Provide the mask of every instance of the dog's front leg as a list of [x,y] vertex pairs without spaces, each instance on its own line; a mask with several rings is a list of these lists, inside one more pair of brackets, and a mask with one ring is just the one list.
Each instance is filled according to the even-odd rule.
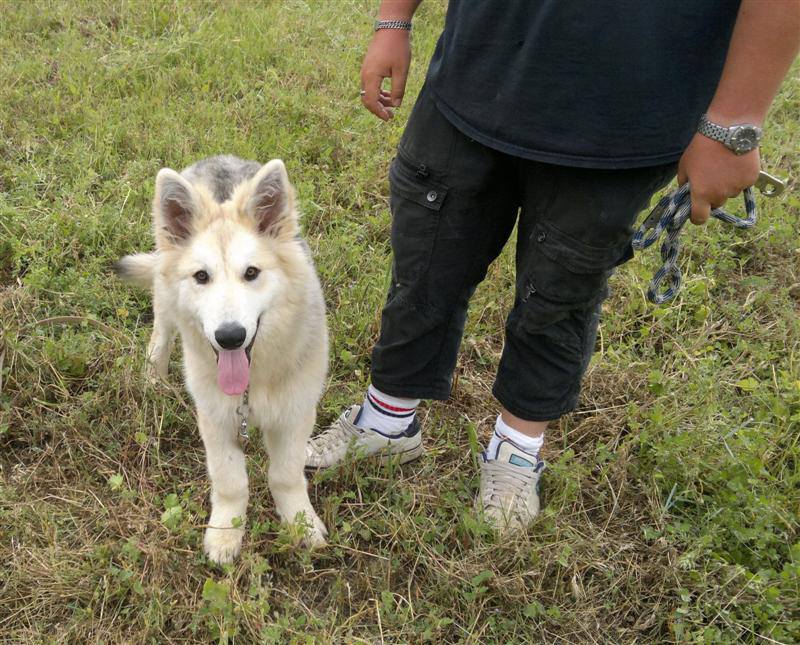
[[315,414],[313,414],[296,424],[290,423],[282,427],[272,427],[265,429],[263,435],[269,456],[268,482],[278,513],[283,521],[290,524],[302,523],[306,525],[305,544],[312,548],[324,545],[328,530],[313,508],[310,501],[304,472],[305,460],[305,446],[314,424]]
[[167,380],[169,360],[176,333],[175,327],[171,317],[165,309],[166,305],[156,289],[154,293],[153,305],[154,315],[153,328],[147,352],[146,376],[153,384],[159,380]]
[[[237,434],[232,422],[220,424],[214,419],[198,410],[198,424],[205,447],[208,471],[211,484],[211,513],[204,540],[204,548],[208,557],[216,563],[230,563],[240,552],[244,531],[243,527],[248,500],[248,480],[244,454],[237,440]],[[234,527],[234,518],[239,518],[239,523]]]

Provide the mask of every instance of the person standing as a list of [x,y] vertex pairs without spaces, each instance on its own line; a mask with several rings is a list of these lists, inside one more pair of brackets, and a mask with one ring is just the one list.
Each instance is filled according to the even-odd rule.
[[[527,526],[539,511],[539,481],[546,464],[539,455],[548,423],[576,408],[582,377],[593,352],[600,311],[612,270],[632,257],[632,225],[653,194],[677,175],[679,183],[691,182],[692,223],[703,224],[712,210],[756,181],[760,168],[758,147],[766,114],[800,45],[800,3],[795,0],[742,0],[643,2],[636,0],[497,0],[450,0],[444,29],[390,169],[392,278],[372,359],[371,382],[362,404],[349,407],[334,424],[308,442],[306,465],[311,468],[332,466],[355,448],[361,456],[391,456],[402,463],[422,455],[421,429],[415,414],[421,400],[448,398],[470,297],[517,224],[515,301],[505,326],[505,343],[492,392],[500,405],[494,431],[483,455],[478,503],[488,521],[502,530]],[[363,105],[380,119],[389,120],[402,102],[411,58],[409,42],[412,18],[421,0],[383,0],[361,71]],[[385,78],[391,79],[391,91],[381,89]]]

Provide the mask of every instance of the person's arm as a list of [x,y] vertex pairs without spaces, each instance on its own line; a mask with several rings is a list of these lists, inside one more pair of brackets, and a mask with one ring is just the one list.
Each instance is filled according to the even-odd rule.
[[[400,106],[402,100],[411,59],[410,32],[405,30],[391,29],[382,29],[375,32],[362,64],[361,73],[362,93],[361,98],[364,105],[369,111],[385,121],[393,118],[391,108]],[[378,13],[378,20],[396,20],[411,21],[414,13],[422,0],[382,0]],[[381,91],[381,84],[384,78],[391,78],[391,92]]]
[[[707,112],[709,120],[724,126],[746,123],[762,126],[768,110],[800,47],[800,0],[742,0],[721,79]],[[757,149],[738,157],[722,144],[696,133],[679,162],[678,183],[690,182],[692,206],[691,222],[702,225],[708,218],[712,207],[720,207],[728,199],[755,183],[760,169],[760,157]]]

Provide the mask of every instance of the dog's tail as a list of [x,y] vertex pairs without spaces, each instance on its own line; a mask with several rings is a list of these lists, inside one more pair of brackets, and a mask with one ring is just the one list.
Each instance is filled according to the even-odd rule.
[[152,288],[157,261],[156,253],[136,253],[138,254],[129,255],[122,258],[114,264],[114,270],[117,276],[124,281],[143,288]]

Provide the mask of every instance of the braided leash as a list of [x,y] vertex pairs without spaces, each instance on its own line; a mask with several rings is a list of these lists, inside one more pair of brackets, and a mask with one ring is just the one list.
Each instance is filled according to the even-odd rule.
[[[686,183],[674,191],[662,197],[633,237],[632,245],[635,250],[642,250],[652,245],[666,230],[667,236],[661,246],[662,265],[656,272],[648,287],[647,296],[648,300],[656,304],[662,304],[672,299],[680,289],[681,281],[681,273],[677,263],[680,246],[679,233],[691,214],[690,184]],[[753,186],[743,190],[746,217],[742,218],[730,214],[720,208],[712,209],[711,215],[715,218],[739,228],[752,228],[758,220]],[[783,191],[785,184],[780,180],[762,171],[756,184],[764,196],[776,196]],[[668,279],[668,287],[661,292],[661,284]]]

